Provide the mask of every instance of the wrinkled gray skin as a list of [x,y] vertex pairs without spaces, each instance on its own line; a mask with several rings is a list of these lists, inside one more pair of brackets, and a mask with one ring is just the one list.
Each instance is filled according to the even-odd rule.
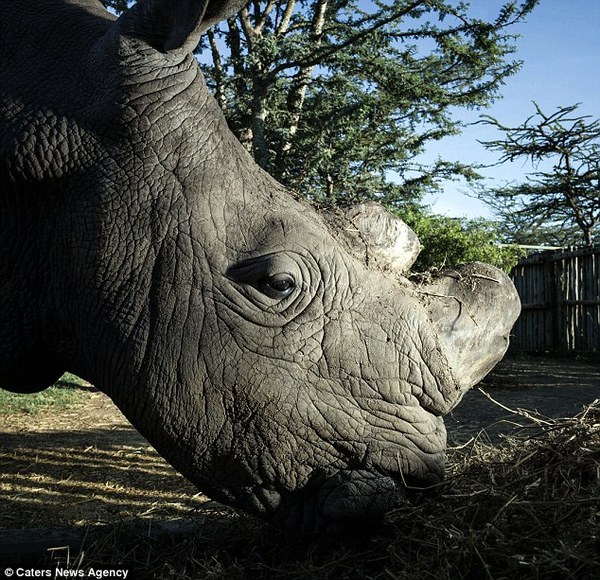
[[394,271],[366,261],[344,241],[344,227],[336,229],[259,169],[236,141],[207,90],[192,53],[202,31],[241,7],[238,0],[144,0],[117,21],[94,0],[0,0],[0,386],[20,393],[45,389],[67,369],[87,379],[108,394],[134,425],[172,465],[210,496],[301,532],[332,531],[354,520],[371,520],[392,506],[403,484],[426,485],[440,481],[444,470],[445,430],[442,417],[502,357],[519,305],[511,282],[495,269],[478,264],[419,287]]

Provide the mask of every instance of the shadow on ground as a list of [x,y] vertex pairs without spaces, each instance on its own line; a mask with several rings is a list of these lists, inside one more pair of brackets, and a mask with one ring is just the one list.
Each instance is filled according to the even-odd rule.
[[[467,393],[459,405],[445,420],[448,431],[450,444],[462,444],[485,428],[485,436],[495,443],[501,434],[509,434],[518,430],[531,427],[532,423],[522,416],[512,413],[507,409],[516,410],[521,409],[550,418],[568,417],[577,414],[583,407],[600,398],[600,362],[593,363],[539,358],[533,358],[525,360],[509,359],[501,362],[487,378],[477,388]],[[491,396],[492,401],[485,393]]]
[[[38,418],[25,420],[10,431],[0,432],[0,535],[8,549],[18,530],[74,526],[80,530],[104,524],[117,527],[133,521],[146,532],[161,522],[191,518],[201,522],[207,545],[214,541],[211,530],[218,526],[244,543],[249,536],[242,533],[246,525],[243,517],[211,502],[169,466],[125,420],[111,403],[95,392],[83,406],[60,413],[52,411],[39,429]],[[477,435],[485,428],[485,436],[495,441],[499,436],[532,423],[508,410],[523,408],[550,417],[572,416],[583,406],[600,397],[600,365],[539,360],[503,362],[482,386],[501,406],[487,398],[481,391],[473,390],[446,420],[451,445],[460,444]]]
[[180,517],[184,513],[188,513],[206,501],[189,482],[177,473],[130,426],[108,430],[53,431],[40,433],[0,433],[0,460],[2,467],[0,478],[0,528],[21,528],[70,524],[94,524],[114,522],[133,517],[166,518]]

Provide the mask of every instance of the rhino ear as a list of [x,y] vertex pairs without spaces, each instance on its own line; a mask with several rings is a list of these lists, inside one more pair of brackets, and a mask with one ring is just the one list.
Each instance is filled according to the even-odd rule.
[[248,0],[140,0],[119,18],[119,27],[122,34],[139,39],[161,52],[178,51],[192,52],[199,42],[200,36],[213,25],[240,10]]

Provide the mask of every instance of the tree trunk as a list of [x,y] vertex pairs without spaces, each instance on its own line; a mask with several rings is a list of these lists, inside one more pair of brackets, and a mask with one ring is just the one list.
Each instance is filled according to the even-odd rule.
[[210,28],[207,32],[207,37],[209,41],[213,63],[214,69],[214,77],[216,86],[215,89],[215,97],[221,109],[225,112],[227,108],[227,105],[224,92],[224,73],[220,54],[214,33]]
[[266,88],[261,78],[260,74],[257,70],[254,80],[252,110],[252,145],[254,158],[258,165],[264,169],[267,169],[269,164],[269,156],[265,131],[265,125],[268,114],[266,103]]
[[[248,88],[245,79],[246,77],[241,44],[241,33],[235,16],[227,20],[229,31],[229,45],[234,75],[233,85],[236,104],[244,103]],[[235,135],[248,152],[252,154],[252,143],[253,139],[251,127],[245,112],[242,112],[241,117],[237,121],[235,125],[231,127]]]
[[250,65],[251,98],[251,120],[250,125],[251,129],[252,151],[255,160],[261,168],[267,169],[269,164],[269,158],[265,127],[268,114],[267,106],[268,80],[266,76],[270,64],[261,60],[260,46],[263,28],[269,13],[274,7],[274,3],[269,2],[264,12],[261,15],[259,3],[253,4],[255,25],[254,25],[247,6],[238,13],[239,21],[246,41]]
[[591,211],[588,217],[585,211],[580,205],[577,187],[573,185],[577,177],[576,172],[573,168],[570,152],[565,152],[563,156],[566,173],[566,178],[564,181],[564,188],[563,195],[568,206],[573,211],[575,222],[582,232],[584,237],[584,241],[586,245],[592,245],[593,241],[592,234],[593,220]]
[[296,4],[296,0],[288,0],[280,22],[276,29],[276,36],[282,36],[288,31],[290,23]]
[[[314,65],[301,67],[295,78],[287,100],[287,105],[289,116],[289,122],[286,140],[284,142],[281,149],[281,153],[284,157],[291,150],[294,137],[297,133],[306,94],[307,88],[311,80],[314,69]],[[328,0],[318,0],[313,17],[311,31],[311,42],[313,50],[319,47],[322,42],[326,12],[328,4]]]
[[328,173],[326,176],[326,199],[330,204],[335,204],[336,198],[335,194],[334,181],[332,175]]

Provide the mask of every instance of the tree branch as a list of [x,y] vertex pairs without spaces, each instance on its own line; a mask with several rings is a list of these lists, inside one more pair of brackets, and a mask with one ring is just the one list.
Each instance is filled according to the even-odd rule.
[[283,35],[287,32],[296,4],[296,0],[288,0],[283,14],[282,20],[275,32],[275,36],[279,37]]
[[[377,21],[371,27],[361,31],[351,36],[345,41],[319,53],[313,54],[310,58],[283,63],[279,65],[270,71],[271,76],[275,76],[284,71],[293,68],[299,68],[315,66],[321,63],[328,58],[366,37],[401,17],[407,14],[423,3],[423,0],[417,0],[402,10],[395,12],[386,18]],[[414,32],[398,35],[398,37],[413,37],[418,33]]]
[[269,0],[265,9],[258,19],[257,19],[255,27],[255,31],[257,35],[262,35],[263,30],[268,18],[275,7],[277,3],[277,0]]
[[251,20],[247,5],[238,13],[238,17],[242,25],[242,29],[245,37],[248,44],[248,49],[250,53],[254,47],[256,34],[253,26]]

